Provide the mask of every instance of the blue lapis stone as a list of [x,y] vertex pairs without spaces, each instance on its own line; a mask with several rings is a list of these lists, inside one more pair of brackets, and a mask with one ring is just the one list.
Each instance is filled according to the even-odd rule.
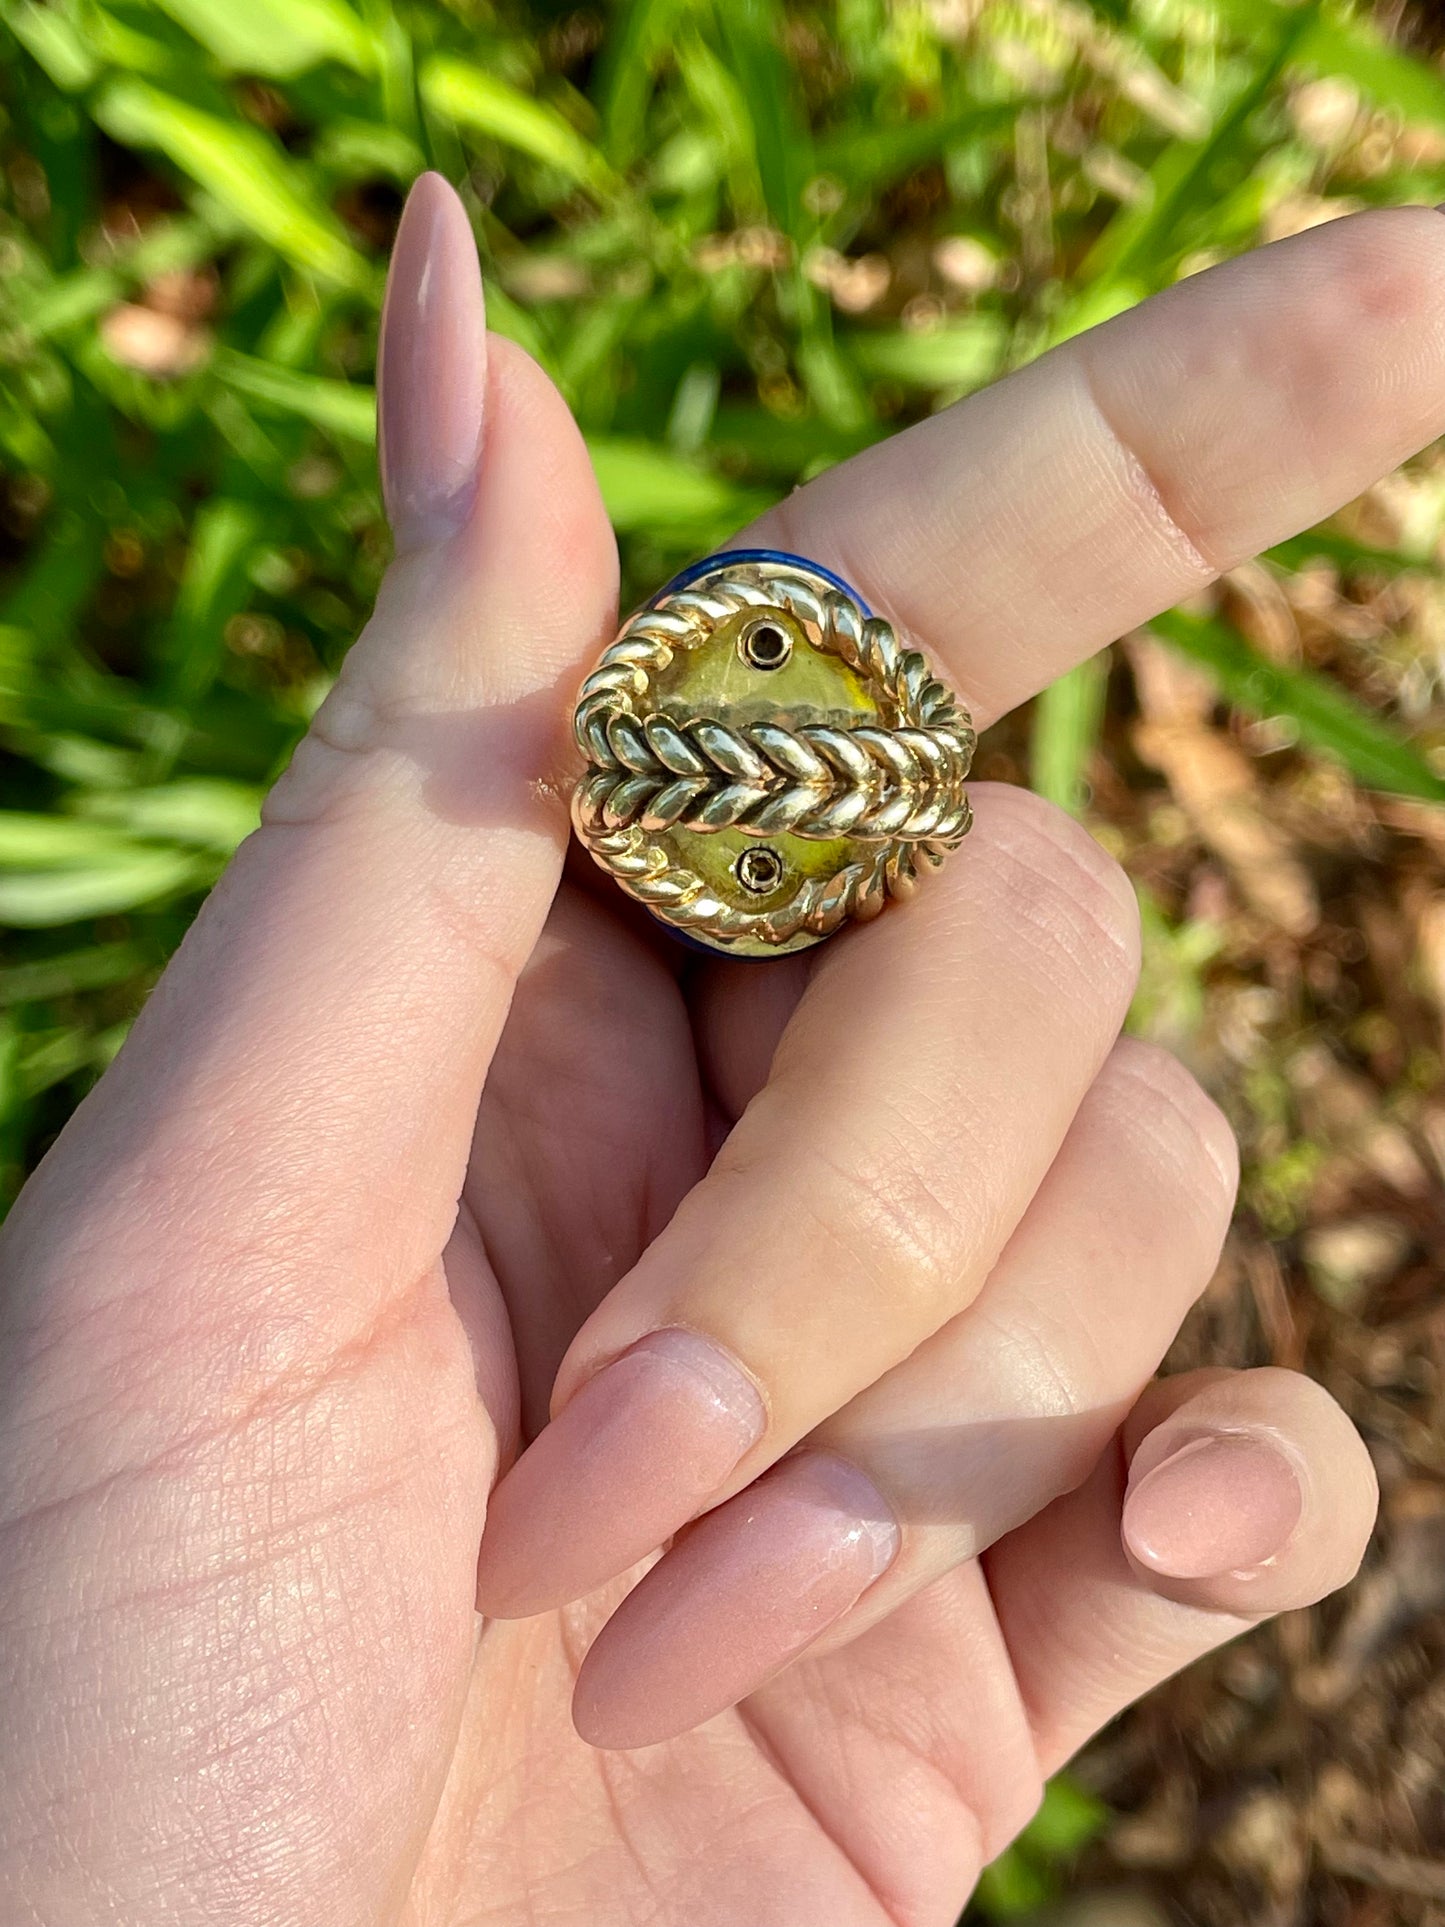
[[815,561],[785,551],[763,548],[751,548],[719,552],[690,564],[655,593],[645,606],[651,607],[668,595],[684,589],[704,576],[720,568],[743,563],[771,563],[795,568],[824,579],[855,602],[866,619],[873,611],[855,588],[838,575]]

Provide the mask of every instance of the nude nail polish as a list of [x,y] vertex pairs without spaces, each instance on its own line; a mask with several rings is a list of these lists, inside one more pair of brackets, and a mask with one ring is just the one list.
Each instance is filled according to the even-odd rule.
[[1298,1475],[1285,1452],[1265,1436],[1246,1433],[1224,1433],[1187,1440],[1128,1489],[1122,1516],[1123,1537],[1130,1553],[1142,1565],[1166,1578],[1205,1579],[1255,1568],[1282,1552],[1302,1517],[1304,1498]]
[[492,1495],[479,1561],[477,1602],[484,1615],[513,1618],[531,1615],[582,1596],[646,1556],[713,1498],[766,1427],[766,1410],[754,1383],[722,1349],[703,1335],[676,1327],[651,1333],[592,1376],[533,1442]]
[[841,1618],[896,1558],[901,1533],[889,1507],[871,1481],[853,1465],[828,1453],[805,1451],[786,1459],[742,1493],[698,1522],[623,1601],[583,1662],[574,1696],[573,1717],[581,1737],[602,1748],[631,1748],[666,1740],[721,1712],[763,1685]]
[[467,216],[456,194],[438,174],[426,173],[417,180],[406,203],[393,250],[382,317],[377,369],[379,461],[387,513],[398,550],[421,546],[454,533],[466,519],[474,498],[483,430],[486,365],[485,305],[477,255]]

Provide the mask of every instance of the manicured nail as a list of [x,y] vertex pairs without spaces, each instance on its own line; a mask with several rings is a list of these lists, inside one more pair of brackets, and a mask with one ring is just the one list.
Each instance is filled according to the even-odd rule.
[[478,1606],[487,1615],[511,1618],[528,1616],[580,1597],[636,1563],[707,1505],[766,1427],[765,1404],[750,1378],[711,1340],[681,1328],[651,1333],[589,1379],[529,1447],[492,1495],[479,1560]]
[[382,318],[377,370],[379,461],[387,513],[398,549],[423,545],[453,533],[467,517],[474,496],[481,445],[486,374],[485,306],[477,253],[465,211],[456,194],[438,174],[426,172],[415,182],[404,209],[392,254]]
[[890,1509],[870,1480],[853,1466],[828,1454],[808,1452],[786,1459],[751,1487],[698,1522],[622,1602],[585,1659],[574,1692],[573,1717],[579,1734],[595,1747],[632,1748],[666,1740],[725,1710],[779,1672],[841,1618],[895,1558],[901,1535]]
[[1146,1473],[1127,1493],[1121,1521],[1126,1548],[1140,1564],[1165,1577],[1194,1580],[1250,1571],[1282,1552],[1298,1525],[1303,1511],[1303,1494],[1297,1473],[1284,1451],[1266,1437],[1243,1433],[1226,1433],[1189,1440]]

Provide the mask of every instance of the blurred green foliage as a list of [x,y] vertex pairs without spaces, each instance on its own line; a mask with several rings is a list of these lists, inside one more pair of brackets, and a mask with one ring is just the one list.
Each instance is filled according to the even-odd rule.
[[1030,1917],[1059,1896],[1062,1875],[1083,1849],[1105,1829],[1108,1817],[1107,1808],[1063,1774],[1047,1784],[1039,1811],[1018,1839],[983,1872],[971,1911],[989,1920],[1013,1921]]
[[[384,258],[406,183],[430,164],[463,187],[484,252],[492,320],[548,366],[582,421],[623,547],[629,590],[641,591],[803,478],[1279,223],[1279,209],[1439,198],[1445,83],[1433,65],[1391,47],[1360,10],[1262,0],[890,0],[635,0],[600,11],[445,0],[0,0],[0,270],[0,728],[7,753],[0,799],[0,1163],[8,1192],[118,1045],[129,1017],[304,727],[366,611],[387,552],[374,474],[372,371]],[[1219,620],[1177,614],[1166,633],[1216,672],[1228,700],[1294,718],[1305,742],[1342,757],[1361,782],[1436,798],[1445,786],[1421,748],[1338,686],[1263,661]],[[1078,808],[1104,693],[1100,667],[1088,665],[1037,706],[1033,758],[1038,786]]]

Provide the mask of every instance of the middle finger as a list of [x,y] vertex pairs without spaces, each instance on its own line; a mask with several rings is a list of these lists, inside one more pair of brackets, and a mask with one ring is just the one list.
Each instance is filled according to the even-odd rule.
[[977,822],[966,861],[932,881],[925,942],[905,915],[863,927],[821,962],[782,1040],[770,1079],[665,1231],[582,1327],[559,1371],[550,1423],[493,1493],[479,1566],[479,1604],[490,1615],[524,1617],[585,1593],[635,1562],[699,1512],[736,1492],[969,1303],[1025,1209],[1118,1032],[1137,971],[1137,909],[1129,881],[1075,822],[1025,792],[983,785],[975,793]]

